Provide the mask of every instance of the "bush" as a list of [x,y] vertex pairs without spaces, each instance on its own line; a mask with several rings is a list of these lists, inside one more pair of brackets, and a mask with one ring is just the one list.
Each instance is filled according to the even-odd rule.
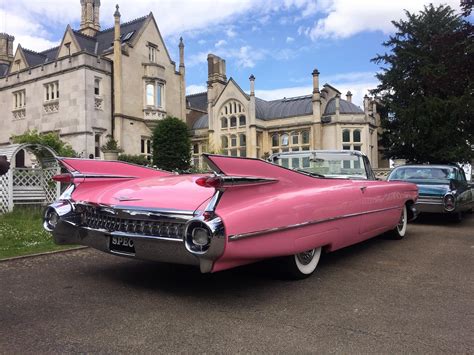
[[139,155],[121,154],[118,158],[118,160],[144,166],[148,166],[151,163],[145,156]]
[[157,166],[158,168],[170,171],[184,171],[190,168],[191,152],[191,143],[186,123],[178,118],[169,116],[164,119],[159,121],[153,132],[153,164]]
[[100,148],[102,152],[115,152],[119,153],[123,152],[123,149],[119,146],[117,141],[110,135],[107,136],[108,140]]
[[[59,156],[64,157],[78,157],[78,153],[74,151],[71,145],[61,140],[58,134],[52,132],[48,133],[40,133],[36,130],[31,130],[21,135],[13,136],[12,139],[14,143],[26,143],[44,145],[49,147],[53,149]],[[40,150],[34,152],[39,157],[37,158],[41,158],[42,154]]]

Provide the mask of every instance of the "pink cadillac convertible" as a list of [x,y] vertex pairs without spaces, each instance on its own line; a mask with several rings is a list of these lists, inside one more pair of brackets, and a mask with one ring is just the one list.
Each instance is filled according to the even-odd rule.
[[71,183],[58,201],[49,206],[45,211],[44,228],[51,232],[56,243],[86,245],[111,254],[140,259],[199,266],[202,273],[215,272],[270,258],[278,258],[286,273],[293,278],[303,278],[314,272],[322,251],[330,252],[387,232],[397,239],[405,237],[408,220],[417,216],[414,207],[418,194],[416,185],[410,183],[376,181],[367,158],[359,152],[343,151],[306,151],[280,154],[271,157],[271,162],[256,159],[211,155],[203,156],[214,175],[180,175],[121,162],[63,158],[58,159],[70,173],[54,176],[54,180]]

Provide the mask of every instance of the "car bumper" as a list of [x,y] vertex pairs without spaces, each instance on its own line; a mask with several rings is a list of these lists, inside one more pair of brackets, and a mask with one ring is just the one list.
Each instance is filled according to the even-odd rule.
[[[183,223],[183,216],[165,216],[155,211],[126,211],[115,209],[111,207],[96,207],[95,214],[83,214],[87,212],[78,212],[77,206],[67,201],[59,201],[49,206],[45,211],[44,228],[51,233],[56,244],[74,244],[88,246],[110,254],[145,260],[199,266],[202,272],[211,272],[215,261],[223,254],[225,245],[225,232],[221,219],[214,215],[208,218],[201,216],[187,216],[185,228],[176,227],[177,223]],[[194,245],[192,229],[196,227],[203,229],[209,229],[210,234],[209,243],[203,247]],[[112,240],[128,240],[134,247],[124,250],[113,245]],[[125,215],[137,218],[139,212],[140,219],[119,219]],[[110,216],[116,216],[115,220]],[[103,214],[108,211],[109,215]]]
[[156,238],[139,235],[121,233],[120,236],[130,238],[133,242],[135,250],[134,254],[120,252],[111,250],[110,245],[111,238],[117,234],[104,231],[95,230],[84,227],[78,227],[66,221],[59,221],[52,234],[56,244],[77,244],[91,247],[104,252],[112,254],[145,260],[192,265],[199,266],[200,262],[198,257],[187,252],[182,239],[170,240],[161,240]]

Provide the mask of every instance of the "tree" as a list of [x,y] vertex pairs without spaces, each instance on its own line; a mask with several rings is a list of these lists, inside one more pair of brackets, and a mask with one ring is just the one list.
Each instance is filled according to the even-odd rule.
[[385,65],[377,76],[380,83],[371,93],[378,96],[386,114],[382,118],[382,144],[386,149],[386,158],[403,158],[411,162],[428,163],[457,162],[469,162],[473,156],[472,150],[474,127],[472,116],[474,111],[474,88],[472,80],[474,65],[473,26],[447,6],[434,7],[431,3],[416,15],[405,11],[407,19],[393,22],[397,32],[384,43],[391,51],[371,59],[376,63]]
[[[61,140],[58,134],[52,132],[48,133],[40,133],[36,130],[31,130],[21,135],[13,136],[12,139],[14,143],[27,143],[44,145],[49,147],[53,149],[59,156],[64,157],[77,157],[78,155],[69,144]],[[39,151],[37,154],[41,154]]]
[[191,143],[186,123],[178,118],[169,116],[164,119],[159,121],[153,132],[152,146],[153,148],[153,164],[157,166],[158,168],[170,171],[183,171],[190,168],[191,150]]

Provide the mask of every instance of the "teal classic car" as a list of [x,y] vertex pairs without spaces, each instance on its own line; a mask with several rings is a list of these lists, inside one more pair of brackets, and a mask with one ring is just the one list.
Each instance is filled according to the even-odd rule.
[[404,181],[414,183],[418,186],[419,192],[419,196],[415,208],[420,212],[438,213],[451,214],[456,220],[461,220],[464,213],[473,209],[474,205],[474,188],[473,184],[467,181],[464,171],[456,165],[405,165],[394,168],[387,179],[389,181]]

